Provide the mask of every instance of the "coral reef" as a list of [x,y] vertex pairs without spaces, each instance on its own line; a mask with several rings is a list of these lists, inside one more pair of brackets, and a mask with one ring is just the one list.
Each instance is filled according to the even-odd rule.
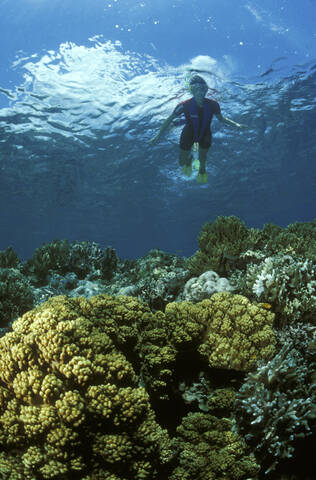
[[198,276],[207,271],[212,270],[220,275],[227,276],[232,268],[231,263],[234,265],[240,254],[248,249],[252,243],[250,239],[252,231],[248,231],[245,225],[241,220],[234,216],[226,217],[219,216],[213,223],[206,223],[203,228],[198,238],[199,249],[188,261],[188,266],[192,275]]
[[239,295],[233,295],[227,292],[222,292],[213,294],[210,300],[203,300],[199,305],[200,309],[207,312],[208,321],[207,330],[204,341],[199,347],[198,351],[207,361],[210,367],[230,369],[241,371],[249,371],[259,359],[269,360],[275,352],[276,339],[272,326],[274,319],[274,314],[266,309],[262,304],[252,304],[246,297]]
[[255,480],[260,468],[256,462],[255,457],[250,453],[243,439],[237,434],[232,432],[232,421],[228,419],[221,419],[206,413],[189,413],[183,420],[181,425],[177,429],[177,436],[176,441],[179,451],[179,466],[177,466],[169,477],[169,480],[225,480],[241,480],[250,479]]
[[[316,221],[293,224],[284,229],[272,224],[265,225],[262,230],[248,229],[237,217],[220,217],[204,226],[199,238],[199,250],[189,260],[154,249],[140,259],[121,261],[113,248],[102,249],[94,242],[72,242],[57,240],[36,250],[32,258],[23,264],[11,247],[0,253],[0,317],[6,325],[27,311],[0,341],[0,477],[12,480],[153,480],[157,478],[219,480],[229,479],[252,480],[259,478],[306,480],[313,477],[314,469],[307,466],[301,476],[298,469],[310,464],[315,434],[316,372],[315,363],[316,279]],[[55,294],[66,294],[68,298],[58,297],[42,302]],[[39,307],[30,312],[34,301]]]
[[131,262],[129,261],[119,266],[118,270],[113,279],[110,285],[106,287],[106,292],[113,295],[128,295],[135,296],[144,301],[154,310],[164,310],[166,304],[175,301],[189,277],[189,273],[186,266],[186,261],[178,256],[166,253],[158,249],[152,249],[148,254],[136,261]]
[[311,260],[299,261],[288,255],[276,255],[268,258],[256,265],[249,265],[245,274],[241,275],[238,284],[239,289],[248,297],[272,304],[274,311],[278,314],[279,318],[288,321],[307,320],[316,318],[316,266]]
[[134,264],[135,269],[134,274],[134,278],[130,278],[130,282],[124,287],[118,290],[118,294],[126,294],[136,296],[141,300],[145,301],[152,309],[159,310],[164,310],[165,306],[176,299],[188,278],[188,272],[185,261],[175,255],[171,255],[157,249],[151,251]]
[[299,260],[312,260],[315,264],[316,258],[316,219],[311,222],[297,222],[289,225],[284,229],[276,233],[275,228],[274,230],[276,234],[269,237],[265,245],[265,249],[269,255],[275,255],[281,252],[286,255],[286,253]]
[[65,294],[74,297],[82,295],[89,298],[93,295],[104,293],[112,295],[123,295],[133,296],[148,303],[151,308],[157,310],[164,310],[166,304],[177,298],[189,276],[185,260],[174,255],[167,254],[159,250],[152,250],[145,256],[138,260],[128,261],[121,261],[116,255],[115,250],[108,248],[103,252],[96,244],[85,242],[71,244],[66,242],[57,241],[39,248],[30,260],[23,266],[23,272],[37,288],[34,289],[34,294],[37,300],[37,304],[53,296]]
[[79,279],[85,278],[88,274],[92,274],[96,271],[99,271],[99,277],[102,277],[106,280],[110,280],[117,266],[118,259],[116,256],[115,250],[108,247],[104,252],[95,242],[75,242],[71,243],[66,240],[55,240],[52,242],[44,245],[36,250],[31,258],[23,265],[22,269],[23,273],[31,278],[33,284],[39,286],[47,284],[49,276],[53,273],[64,275],[69,272],[75,273]]
[[178,388],[185,403],[192,405],[197,404],[200,411],[205,412],[211,412],[217,416],[229,416],[234,407],[235,397],[235,390],[232,388],[214,388],[213,382],[205,372],[201,371],[199,373],[197,381],[194,381],[189,385],[182,381]]
[[[308,442],[303,445],[306,450],[306,463],[311,462],[309,457],[313,440],[312,434],[316,426],[316,363],[315,328],[300,326],[292,329],[288,329],[280,336],[283,346],[273,359],[266,363],[261,363],[255,372],[250,373],[238,393],[236,399],[236,419],[238,430],[254,449],[267,474],[273,470],[281,460],[291,458],[295,461],[295,449],[297,441],[304,439]],[[308,450],[308,443],[310,438],[310,447]]]
[[176,383],[177,362],[179,358],[190,356],[201,342],[207,325],[207,311],[199,309],[199,306],[186,302],[179,303],[174,302],[167,305],[164,313],[159,311],[154,314],[144,314],[141,320],[140,327],[142,338],[138,347],[139,355],[142,360],[141,375],[147,390],[156,398],[161,400],[165,400],[169,398],[172,388]]
[[209,298],[212,294],[216,292],[227,291],[233,291],[234,289],[226,278],[220,278],[216,272],[211,271],[207,271],[198,277],[192,277],[185,285],[181,298],[186,301],[197,302],[201,301],[206,298]]
[[186,359],[191,359],[191,369],[194,362],[206,365],[210,368],[225,369],[247,372],[260,359],[270,359],[275,352],[276,339],[272,326],[274,314],[266,309],[260,304],[251,304],[248,299],[239,295],[233,295],[227,292],[213,294],[210,300],[204,300],[197,304],[186,302],[174,302],[167,305],[165,312],[147,313],[142,317],[140,329],[142,339],[138,347],[139,355],[142,359],[142,378],[147,389],[150,393],[161,400],[168,399],[177,379],[177,375],[184,367]]
[[12,268],[0,268],[0,327],[4,328],[8,327],[9,323],[15,319],[20,315],[33,308],[34,299],[32,290],[27,279],[21,274],[19,270]]
[[290,255],[295,259],[301,261],[309,260],[315,263],[316,259],[316,221],[290,224],[284,229],[272,224],[266,224],[261,231],[253,228],[247,229],[243,222],[234,216],[226,217],[218,216],[213,223],[205,223],[198,238],[199,249],[188,261],[188,265],[191,275],[198,276],[208,270],[213,270],[220,275],[227,276],[238,270],[244,270],[249,263],[258,263],[258,259],[262,259],[279,254]]
[[138,386],[138,379],[132,364],[123,353],[137,342],[135,323],[148,308],[133,299],[125,298],[116,299],[106,296],[98,296],[89,301],[83,298],[71,299],[56,297],[25,314],[13,323],[13,330],[0,339],[0,443],[1,447],[0,466],[2,472],[10,472],[12,478],[32,480],[68,478],[77,479],[112,478],[116,480],[131,478],[148,479],[154,477],[163,449],[161,445],[168,444],[168,435],[157,425],[145,388]]

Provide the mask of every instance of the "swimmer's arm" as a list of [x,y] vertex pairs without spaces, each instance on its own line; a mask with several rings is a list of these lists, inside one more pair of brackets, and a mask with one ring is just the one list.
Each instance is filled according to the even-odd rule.
[[155,145],[168,128],[169,126],[176,117],[175,113],[173,112],[163,123],[161,127],[156,136],[151,139],[150,142],[153,145]]
[[225,117],[220,113],[218,114],[216,114],[217,119],[221,122],[226,124],[232,126],[239,128],[248,128],[248,126],[238,123],[226,117]]

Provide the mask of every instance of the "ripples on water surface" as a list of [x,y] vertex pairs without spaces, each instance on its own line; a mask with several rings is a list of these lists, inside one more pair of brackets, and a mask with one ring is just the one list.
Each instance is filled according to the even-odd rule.
[[[208,57],[197,57],[188,65],[173,67],[159,64],[154,58],[123,51],[119,43],[103,42],[101,37],[92,39],[89,48],[65,42],[56,53],[52,51],[17,60],[14,67],[23,74],[23,81],[15,91],[1,90],[9,105],[0,111],[0,178],[2,248],[12,243],[12,237],[21,238],[21,243],[15,246],[21,255],[28,256],[42,243],[57,238],[97,241],[102,245],[112,244],[121,256],[138,256],[155,247],[190,255],[196,247],[196,236],[205,221],[212,220],[218,215],[238,215],[253,227],[272,221],[281,224],[311,218],[316,200],[315,145],[315,66],[311,64],[296,67],[290,72],[282,71],[282,57],[260,77],[246,80],[233,78],[228,64],[221,64]],[[151,148],[148,142],[177,103],[189,98],[184,79],[189,68],[201,69],[210,86],[218,90],[216,95],[224,115],[249,125],[249,131],[239,131],[213,121],[213,146],[209,158],[209,184],[204,186],[182,177],[177,166],[177,142],[182,127],[175,127],[158,146]],[[179,247],[179,237],[184,240]]]

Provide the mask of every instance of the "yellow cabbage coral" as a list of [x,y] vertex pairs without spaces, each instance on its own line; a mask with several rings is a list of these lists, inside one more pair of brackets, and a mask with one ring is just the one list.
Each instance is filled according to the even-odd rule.
[[169,477],[169,480],[202,480],[206,479],[211,480],[243,480],[247,478],[255,480],[259,471],[259,466],[256,462],[255,457],[248,450],[245,441],[238,435],[232,432],[232,421],[229,419],[220,419],[205,413],[191,413],[182,419],[182,423],[177,428],[177,435],[176,439],[179,455],[179,464]]
[[252,304],[247,298],[240,295],[234,295],[227,292],[220,293],[215,293],[209,300],[205,300],[198,304],[201,310],[208,313],[208,324],[204,342],[200,346],[198,350],[201,355],[207,359],[209,366],[213,367],[237,370],[240,371],[247,371],[260,359],[267,360],[271,358],[275,352],[276,338],[272,327],[275,315],[260,304]]
[[168,389],[170,389],[176,377],[176,362],[180,355],[191,355],[203,339],[203,335],[206,329],[208,316],[207,310],[201,310],[198,305],[188,302],[184,302],[178,303],[174,302],[167,305],[164,313],[159,311],[154,314],[144,314],[141,320],[141,340],[139,348],[139,354],[142,360],[142,377],[148,390],[154,395],[158,397],[162,400],[168,399],[169,395]]
[[138,340],[137,322],[148,309],[145,305],[134,299],[102,295],[91,299],[56,297],[25,314],[13,324],[13,331],[0,339],[0,446],[6,453],[0,455],[0,473],[13,480],[36,480],[68,478],[106,478],[121,479],[135,475],[145,479],[151,478],[158,462],[160,446],[159,440],[162,430],[156,422],[150,406],[148,394],[143,387],[138,386],[138,377],[126,355],[127,347],[135,346]]

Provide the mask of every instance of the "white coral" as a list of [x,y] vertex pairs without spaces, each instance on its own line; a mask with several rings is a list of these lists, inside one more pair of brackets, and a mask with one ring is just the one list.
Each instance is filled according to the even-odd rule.
[[265,287],[268,287],[272,285],[275,278],[274,271],[273,269],[272,273],[267,273],[265,269],[260,272],[260,273],[256,279],[256,280],[252,288],[253,293],[257,296],[258,300],[264,291]]
[[316,310],[316,270],[315,266],[311,260],[302,261],[295,259],[289,255],[277,255],[266,258],[261,264],[255,265],[250,265],[247,267],[246,278],[247,288],[259,299],[270,303],[274,302],[282,312],[293,320],[297,320],[305,312],[314,313]]
[[230,292],[234,290],[227,279],[219,277],[217,273],[213,271],[207,271],[198,277],[194,277],[189,280],[185,285],[182,297],[187,301],[197,302],[210,297],[214,292],[228,291]]

